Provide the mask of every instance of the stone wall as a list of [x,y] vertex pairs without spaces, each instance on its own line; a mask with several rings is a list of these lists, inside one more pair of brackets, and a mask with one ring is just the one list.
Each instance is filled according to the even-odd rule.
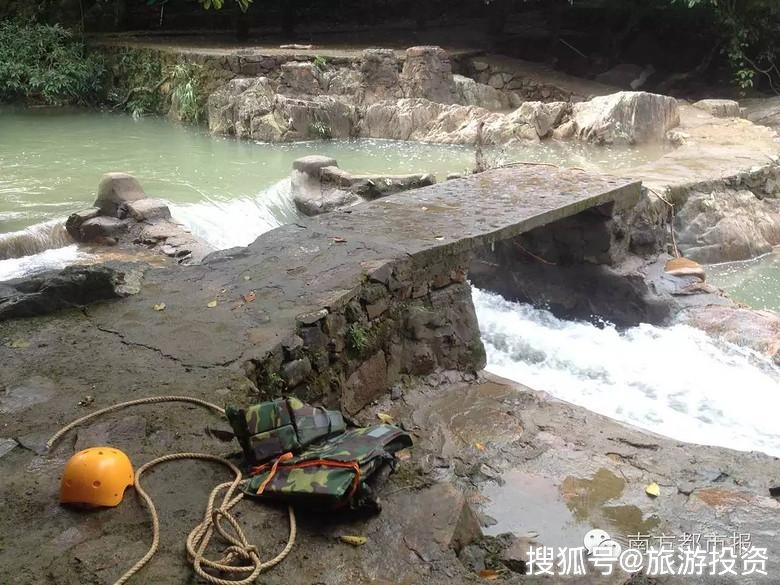
[[336,297],[322,310],[298,315],[295,333],[284,339],[265,354],[244,364],[245,373],[261,391],[270,395],[291,393],[303,399],[340,407],[349,414],[354,414],[410,376],[422,376],[441,370],[479,371],[485,364],[485,355],[466,277],[468,258],[441,254],[422,267],[409,262],[392,265],[382,264],[373,272],[369,266],[363,282],[357,289]]

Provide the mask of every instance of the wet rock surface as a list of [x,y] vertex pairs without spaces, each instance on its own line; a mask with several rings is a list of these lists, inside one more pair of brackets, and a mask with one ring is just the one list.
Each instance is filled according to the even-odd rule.
[[294,160],[291,178],[291,192],[294,204],[301,213],[308,216],[317,215],[353,205],[362,201],[371,200],[408,190],[435,184],[435,178],[427,173],[393,176],[371,175],[354,175],[338,167],[336,160],[329,157],[313,155]]
[[620,92],[608,96],[598,97],[586,102],[575,104],[573,115],[575,135],[586,141],[600,143],[618,143],[639,144],[649,142],[661,142],[665,139],[667,131],[677,126],[680,120],[677,102],[674,98],[645,92]]
[[780,365],[780,315],[773,311],[755,310],[743,307],[711,305],[686,311],[683,315],[684,320],[694,326],[705,331],[711,335],[740,346],[750,348],[772,359],[776,364]]
[[[755,546],[768,546],[770,574],[777,569],[778,502],[770,496],[771,478],[780,473],[777,460],[765,456],[685,444],[642,432],[489,375],[477,383],[463,381],[463,374],[443,372],[406,388],[400,401],[387,398],[358,414],[358,422],[371,423],[377,412],[387,413],[415,435],[415,446],[402,458],[381,495],[382,514],[367,517],[298,512],[299,536],[290,557],[263,577],[266,582],[376,582],[477,583],[483,580],[474,570],[498,570],[503,582],[521,582],[526,546],[580,546],[585,532],[597,527],[621,538],[636,533],[679,535],[686,531],[729,535],[735,530],[752,533]],[[4,502],[16,501],[0,519],[6,554],[0,562],[12,584],[93,582],[110,583],[145,552],[150,535],[145,513],[131,490],[120,507],[89,513],[56,506],[58,478],[67,456],[82,445],[106,440],[128,452],[136,465],[168,452],[190,450],[224,453],[226,446],[209,437],[204,429],[221,423],[211,413],[181,405],[141,407],[101,419],[68,437],[56,450],[40,454],[18,447],[0,458]],[[227,479],[221,469],[182,461],[161,467],[144,480],[162,515],[163,538],[160,553],[138,578],[150,582],[185,583],[192,573],[181,549],[185,535],[199,519],[210,488]],[[104,378],[95,403],[87,409],[76,405],[90,373],[58,382],[59,392],[22,409],[12,422],[3,414],[3,423],[12,435],[37,433],[45,438],[60,422],[128,397],[120,379]],[[209,399],[230,402],[247,400],[246,391],[230,384],[223,371],[159,368],[147,350],[127,348],[125,368],[153,367],[159,383],[175,393],[197,380],[187,393]],[[287,530],[284,510],[247,501],[240,506],[241,520],[250,539],[270,555],[282,547]],[[629,577],[619,573],[608,579],[592,573],[579,582],[622,584]],[[344,534],[366,536],[367,543],[357,549],[335,539]],[[651,480],[661,484],[661,496],[652,500],[643,491]],[[481,530],[477,520],[484,513],[498,522]],[[709,583],[706,579],[683,577],[667,583]],[[108,335],[103,345],[123,347]],[[486,530],[490,536],[509,531],[514,537],[482,536]],[[159,440],[162,431],[170,434],[168,441]]]
[[68,308],[81,307],[100,301],[125,297],[139,292],[144,269],[134,264],[109,263],[103,265],[83,266],[72,266],[61,270],[41,273],[31,277],[25,277],[0,283],[0,321],[16,318],[43,315]]
[[702,99],[691,105],[694,107],[703,110],[716,117],[726,118],[729,117],[741,117],[741,111],[739,103],[733,100],[717,99]]
[[114,246],[119,245],[126,249],[131,249],[133,244],[138,244],[186,263],[196,263],[213,250],[210,246],[190,233],[187,229],[172,220],[170,210],[163,201],[147,197],[138,180],[126,173],[104,173],[98,188],[98,196],[93,207],[71,214],[66,221],[65,229],[77,242]]

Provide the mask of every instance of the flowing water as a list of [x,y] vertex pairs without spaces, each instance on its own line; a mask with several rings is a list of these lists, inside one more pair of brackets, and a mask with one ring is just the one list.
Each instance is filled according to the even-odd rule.
[[[107,171],[127,171],[137,176],[148,193],[169,202],[174,216],[218,249],[248,244],[265,231],[297,219],[290,197],[288,179],[293,159],[314,153],[334,156],[345,170],[356,173],[401,173],[430,172],[442,180],[451,172],[467,172],[474,164],[474,152],[468,147],[371,140],[315,142],[271,145],[210,136],[204,130],[178,126],[158,117],[135,120],[126,115],[81,111],[0,109],[0,280],[29,270],[36,261],[13,262],[18,258],[71,244],[61,225],[68,214],[91,205],[100,176]],[[657,150],[596,149],[573,145],[507,148],[488,154],[497,161],[520,160],[594,168],[614,168],[633,166],[661,154]],[[56,266],[78,259],[77,249],[41,256],[40,266]]]
[[707,277],[709,282],[728,291],[731,297],[756,309],[768,309],[780,311],[780,250],[752,260],[707,266]]
[[647,324],[621,331],[610,325],[599,327],[590,323],[559,320],[547,311],[523,304],[509,302],[497,295],[474,289],[473,297],[487,354],[489,371],[605,415],[679,440],[744,450],[759,450],[780,457],[780,427],[777,422],[777,412],[780,407],[780,369],[763,356],[749,350],[717,341],[699,330],[680,324],[662,328]]
[[[390,173],[433,172],[440,180],[450,172],[464,172],[474,166],[473,150],[465,147],[363,140],[271,145],[210,137],[205,131],[174,125],[162,119],[135,119],[119,114],[55,110],[0,110],[0,281],[50,267],[59,267],[82,260],[85,253],[70,241],[61,224],[69,213],[91,205],[101,173],[122,170],[136,175],[150,195],[166,200],[177,218],[217,248],[248,244],[261,233],[298,218],[289,193],[289,175],[293,159],[313,153],[334,156],[345,170],[357,173]],[[780,401],[780,371],[762,357],[742,349],[714,342],[701,332],[682,325],[660,328],[645,325],[625,331],[559,320],[545,311],[511,303],[488,293],[474,291],[474,299],[492,371],[606,415],[683,440],[763,451],[780,455],[780,438],[774,415]],[[662,154],[659,149],[625,150],[545,143],[488,153],[496,161],[522,160],[604,171],[635,166]],[[714,282],[731,290],[737,299],[763,307],[780,308],[780,265],[775,255],[754,262],[718,267],[709,271]]]

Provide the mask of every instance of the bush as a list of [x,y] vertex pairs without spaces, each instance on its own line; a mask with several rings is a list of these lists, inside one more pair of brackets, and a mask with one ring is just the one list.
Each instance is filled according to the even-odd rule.
[[99,55],[88,52],[82,42],[74,38],[70,32],[58,25],[26,24],[16,20],[0,22],[0,101],[15,101],[22,100],[53,105],[94,103],[101,93],[105,70],[103,62]]
[[203,87],[203,75],[202,66],[194,63],[178,63],[171,69],[172,87],[172,102],[176,104],[176,109],[180,120],[191,123],[198,123],[205,117],[206,101],[205,89]]

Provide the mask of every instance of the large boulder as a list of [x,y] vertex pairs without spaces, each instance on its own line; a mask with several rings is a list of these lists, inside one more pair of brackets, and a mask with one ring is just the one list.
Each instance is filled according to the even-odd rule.
[[693,107],[707,112],[713,116],[721,118],[734,117],[741,117],[741,111],[739,103],[733,100],[721,99],[703,99],[692,104]]
[[367,175],[354,175],[338,167],[335,159],[323,156],[313,155],[294,160],[291,178],[291,191],[296,208],[302,213],[309,216],[317,215],[352,205],[361,201],[374,199],[403,191],[433,184],[435,180],[433,176],[428,174],[416,174],[393,176]]
[[88,242],[95,242],[116,241],[129,229],[128,221],[118,219],[114,217],[104,216],[100,216],[88,220],[81,224],[79,230],[80,234],[79,241]]
[[[493,112],[477,106],[446,105],[420,98],[379,102],[368,107],[360,125],[360,135],[364,137],[396,139],[445,144],[475,144],[481,126],[483,143],[491,145],[505,144],[518,141],[538,141],[537,122],[533,115],[533,108],[519,109],[508,114]],[[553,118],[557,117],[555,105],[551,104],[550,112]]]
[[[278,95],[275,101],[273,115],[277,124],[286,127],[282,136],[284,141],[293,141],[311,139],[347,139],[353,136],[358,117],[355,107],[331,96],[315,96],[309,99],[299,99]],[[254,129],[252,138],[262,140],[266,137]]]
[[[346,101],[327,95],[305,95],[294,97],[277,93],[273,83],[264,76],[250,82],[233,80],[209,97],[209,128],[213,133],[233,134],[239,137],[268,142],[278,142],[332,138],[345,139],[354,136],[358,115],[356,108]],[[309,63],[288,63],[288,85],[310,74],[314,66]]]
[[776,128],[780,128],[780,96],[769,98],[762,98],[750,99],[741,101],[741,105],[745,108],[747,119],[757,124]]
[[299,158],[293,162],[293,169],[291,175],[291,192],[294,204],[299,211],[305,215],[313,216],[352,204],[358,200],[358,196],[333,184],[324,185],[321,176],[323,169],[328,168],[337,168],[337,161],[330,157],[315,155]]
[[267,77],[258,78],[242,92],[234,97],[234,107],[232,111],[233,119],[233,133],[240,138],[253,138],[256,133],[256,122],[272,112],[275,100],[275,93],[273,85]]
[[399,70],[399,63],[395,53],[392,49],[366,49],[363,53],[360,68],[360,78],[358,92],[358,100],[366,105],[389,99],[397,99],[404,96],[400,85]]
[[97,196],[94,206],[100,210],[101,215],[112,216],[117,216],[120,206],[130,202],[146,198],[146,194],[137,179],[128,173],[118,172],[110,172],[104,174],[99,182]]
[[235,133],[235,114],[236,98],[252,86],[257,80],[250,78],[236,78],[229,81],[223,86],[208,96],[207,107],[208,124],[210,132],[216,134],[231,135]]
[[320,82],[326,94],[340,96],[354,96],[357,88],[361,88],[362,77],[360,71],[354,68],[348,67],[342,67],[329,69],[321,73]]
[[589,101],[578,103],[573,105],[573,134],[580,139],[596,143],[621,143],[636,144],[663,141],[668,131],[680,123],[678,102],[672,97],[644,92],[620,92],[613,94],[594,98]]
[[678,246],[686,257],[701,263],[713,263],[748,259],[771,251],[773,246],[780,245],[780,199],[767,198],[759,199],[750,190],[724,190],[711,192],[695,192],[690,194],[674,220]]
[[519,107],[517,111],[520,117],[533,127],[538,137],[543,138],[550,136],[555,128],[558,127],[570,108],[569,104],[564,102],[552,102],[546,103],[545,102],[525,102]]
[[279,92],[285,94],[296,96],[301,95],[315,95],[321,93],[322,86],[320,82],[321,72],[313,63],[295,61],[282,64],[280,77]]
[[320,180],[325,189],[330,188],[347,190],[366,200],[372,200],[400,192],[431,185],[435,183],[435,177],[427,173],[400,175],[354,175],[334,165],[325,167],[320,170]]
[[489,110],[508,110],[511,106],[511,100],[509,95],[488,85],[480,83],[471,78],[460,75],[453,75],[454,85],[457,103],[463,105],[470,105],[482,107]]
[[455,103],[455,90],[451,64],[449,56],[442,48],[435,46],[418,46],[407,49],[406,58],[400,79],[406,96],[412,98],[425,98],[432,101],[447,104]]
[[372,138],[382,138],[398,140],[410,140],[413,134],[429,126],[446,107],[441,104],[425,99],[402,99],[378,102],[367,107],[361,122],[360,131],[361,137]]
[[775,364],[780,365],[780,315],[773,311],[756,310],[732,306],[709,305],[701,307],[694,307],[683,313],[682,317],[687,323],[712,335],[733,344],[749,348],[765,355],[773,360]]

